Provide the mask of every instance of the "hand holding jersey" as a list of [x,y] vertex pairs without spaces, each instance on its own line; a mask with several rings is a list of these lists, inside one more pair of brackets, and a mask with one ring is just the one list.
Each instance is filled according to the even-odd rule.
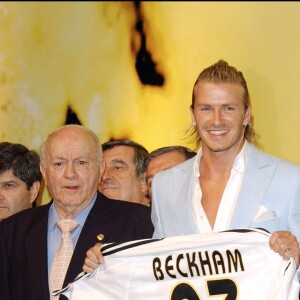
[[102,254],[101,251],[102,243],[97,243],[87,251],[86,256],[83,267],[83,271],[87,272],[88,273],[92,273],[99,265],[104,263],[104,259]]
[[270,246],[272,250],[273,250],[281,256],[286,260],[294,257],[297,268],[299,267],[300,253],[299,245],[296,237],[289,232],[287,231],[277,231],[272,234],[269,241]]

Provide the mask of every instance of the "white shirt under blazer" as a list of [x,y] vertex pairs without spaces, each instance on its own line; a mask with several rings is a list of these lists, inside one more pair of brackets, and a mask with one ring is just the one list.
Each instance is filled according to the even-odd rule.
[[[222,229],[253,228],[263,228],[271,232],[282,230],[291,231],[297,238],[300,242],[300,166],[270,155],[264,153],[251,144],[249,144],[245,171],[229,227]],[[194,202],[195,182],[198,178],[193,166],[197,156],[169,169],[158,173],[154,178],[152,184],[152,219],[155,229],[153,237],[157,238],[181,235],[195,234],[202,232],[199,228]]]

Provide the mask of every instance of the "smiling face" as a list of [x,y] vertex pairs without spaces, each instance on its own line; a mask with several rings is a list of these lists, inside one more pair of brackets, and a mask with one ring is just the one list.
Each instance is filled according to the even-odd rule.
[[40,183],[36,181],[28,191],[26,183],[14,175],[12,171],[8,170],[0,174],[0,221],[22,210],[32,207],[32,204],[36,198],[38,194]]
[[242,147],[243,143],[245,123],[250,122],[250,107],[245,108],[245,105],[243,101],[244,91],[243,87],[241,85],[233,83],[214,83],[200,80],[194,88],[194,105],[191,109],[192,119],[196,124],[197,132],[201,139],[201,143],[203,151],[221,152],[234,153],[239,147],[238,151]]
[[99,184],[102,172],[102,163],[97,155],[97,145],[91,135],[81,128],[71,126],[63,128],[50,137],[45,148],[45,161],[42,162],[41,169],[47,187],[54,200],[55,206],[61,216],[74,216],[85,208],[91,201],[95,195]]

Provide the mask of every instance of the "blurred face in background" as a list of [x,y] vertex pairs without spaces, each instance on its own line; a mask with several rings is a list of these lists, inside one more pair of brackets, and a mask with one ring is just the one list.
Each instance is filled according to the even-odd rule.
[[161,171],[168,169],[181,163],[185,161],[187,159],[186,158],[182,152],[178,151],[171,151],[173,152],[169,152],[162,154],[161,154],[153,158],[148,165],[146,171],[146,180],[150,199],[152,199],[152,192],[151,190],[152,182],[154,175]]
[[135,161],[135,151],[133,147],[120,145],[121,146],[115,146],[104,151],[105,170],[102,177],[101,183],[99,187],[100,192],[104,194],[108,198],[144,204],[148,204],[145,198],[146,190],[147,190],[144,176],[138,179],[137,175]]
[[12,171],[8,170],[0,174],[0,221],[18,212],[31,207],[36,198],[37,198],[40,186],[40,182],[35,182],[28,191],[26,183],[14,175]]

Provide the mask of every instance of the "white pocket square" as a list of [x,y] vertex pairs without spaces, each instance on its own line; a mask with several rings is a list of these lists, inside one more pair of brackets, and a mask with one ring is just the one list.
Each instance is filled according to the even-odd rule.
[[270,210],[264,206],[262,205],[260,205],[257,210],[256,214],[253,220],[254,221],[266,221],[271,220],[276,218],[276,213],[274,211]]

